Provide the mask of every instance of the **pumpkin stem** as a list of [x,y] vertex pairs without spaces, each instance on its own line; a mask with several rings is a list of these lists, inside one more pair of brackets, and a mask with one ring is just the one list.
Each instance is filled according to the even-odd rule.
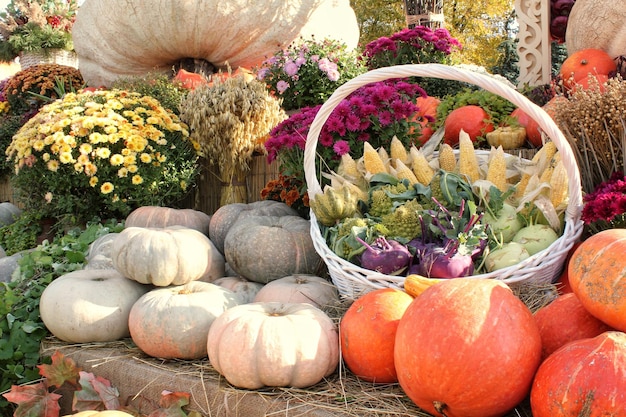
[[447,404],[443,402],[439,401],[433,401],[433,405],[436,411],[442,415],[442,416],[447,417],[445,410],[447,408]]
[[217,71],[217,67],[210,62],[204,59],[198,58],[184,58],[177,62],[173,64],[173,73],[175,74],[181,69],[191,72],[199,74],[206,78],[208,80],[213,73],[214,75]]

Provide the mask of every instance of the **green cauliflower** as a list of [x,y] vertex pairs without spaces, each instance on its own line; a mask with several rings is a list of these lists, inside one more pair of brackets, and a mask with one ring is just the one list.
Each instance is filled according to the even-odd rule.
[[423,209],[422,205],[415,198],[397,207],[390,213],[382,216],[381,223],[388,231],[388,237],[397,238],[401,238],[409,240],[421,235],[421,226],[419,217]]
[[386,184],[375,187],[370,190],[369,205],[368,214],[373,217],[382,217],[383,215],[391,213],[395,205],[399,202],[401,203],[409,200],[415,198],[415,190],[406,182],[402,181],[395,184]]
[[360,218],[352,217],[343,219],[334,226],[327,229],[326,240],[330,249],[338,256],[344,259],[349,260],[363,252],[366,247],[356,239],[357,236],[367,242],[373,242],[377,237],[388,234],[388,230],[382,224],[371,218]]

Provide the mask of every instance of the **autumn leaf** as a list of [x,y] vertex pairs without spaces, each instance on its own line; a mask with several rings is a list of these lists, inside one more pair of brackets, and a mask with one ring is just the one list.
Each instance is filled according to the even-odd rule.
[[47,379],[48,386],[57,387],[61,387],[65,382],[80,390],[79,379],[79,373],[81,370],[71,358],[67,358],[59,351],[55,351],[51,357],[52,363],[48,365],[46,364],[38,365],[40,375]]
[[148,417],[187,417],[187,414],[181,408],[189,404],[190,394],[188,393],[163,391],[159,404],[161,408],[152,412]]
[[119,409],[120,407],[118,390],[114,387],[112,387],[110,382],[106,379],[84,371],[80,371],[80,377],[79,382],[82,389],[74,393],[73,404],[73,410],[80,411],[94,410],[98,411]]
[[21,386],[12,386],[10,391],[2,395],[9,401],[18,404],[13,416],[16,417],[59,417],[60,409],[58,402],[62,395],[48,392],[48,387],[43,381],[39,383]]

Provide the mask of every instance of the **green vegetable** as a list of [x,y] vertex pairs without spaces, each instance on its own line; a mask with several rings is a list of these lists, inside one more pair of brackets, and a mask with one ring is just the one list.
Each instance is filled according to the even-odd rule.
[[533,224],[525,227],[519,230],[515,235],[512,240],[523,245],[531,256],[547,248],[558,239],[558,235],[550,226],[542,224]]
[[526,249],[522,244],[515,242],[509,242],[496,249],[489,252],[485,257],[484,262],[486,270],[490,272],[508,267],[516,264],[529,257],[530,255]]

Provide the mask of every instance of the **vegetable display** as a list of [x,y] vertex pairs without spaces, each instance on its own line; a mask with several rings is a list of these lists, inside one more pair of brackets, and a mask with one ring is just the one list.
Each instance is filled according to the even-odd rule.
[[329,174],[330,184],[326,185],[322,193],[311,198],[311,208],[316,217],[320,216],[320,228],[329,248],[340,257],[362,267],[388,275],[407,275],[416,274],[432,278],[449,278],[475,275],[511,266],[549,247],[561,234],[564,227],[563,214],[568,204],[568,177],[555,144],[548,141],[529,162],[505,153],[501,146],[487,151],[475,151],[470,135],[461,130],[458,152],[444,142],[437,153],[430,153],[422,148],[404,148],[393,140],[389,151],[383,148],[375,149],[365,142],[362,157],[356,160],[344,155],[336,173]]

